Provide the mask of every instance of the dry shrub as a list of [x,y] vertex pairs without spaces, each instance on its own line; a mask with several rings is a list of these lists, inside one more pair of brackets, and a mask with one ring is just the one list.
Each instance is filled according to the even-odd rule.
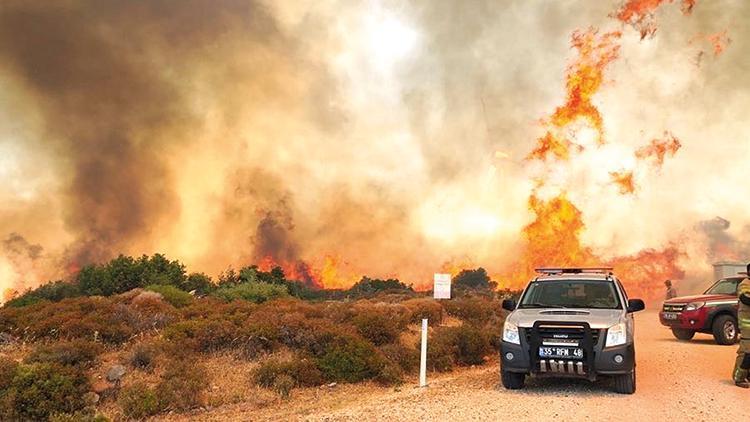
[[3,420],[47,420],[51,415],[77,412],[85,407],[84,395],[89,391],[89,381],[83,372],[76,368],[47,363],[36,363],[29,365],[21,365],[17,367],[6,388],[0,389],[0,415]]
[[443,306],[436,300],[429,298],[418,298],[405,301],[401,304],[411,311],[410,323],[421,323],[422,319],[428,319],[431,325],[439,325],[443,319]]
[[128,358],[128,363],[134,368],[149,372],[151,372],[155,365],[156,358],[159,353],[159,349],[156,344],[143,342],[135,345]]
[[89,367],[96,359],[102,350],[101,345],[85,340],[74,340],[48,344],[44,344],[36,346],[25,360],[26,363],[54,363],[66,366]]
[[198,406],[203,403],[203,394],[208,385],[209,381],[208,373],[205,368],[196,362],[183,359],[171,361],[167,366],[155,391],[159,401],[160,408],[164,410],[187,410]]
[[395,342],[399,337],[400,333],[406,330],[411,315],[405,306],[398,305],[378,304],[374,305],[368,304],[356,304],[352,309],[351,323],[356,327],[358,332],[365,338],[369,340],[376,345],[381,345]]
[[448,314],[471,324],[479,326],[487,324],[494,318],[502,313],[501,305],[498,301],[483,297],[464,297],[461,298],[444,301],[444,306]]
[[159,402],[157,398],[156,393],[143,382],[137,382],[130,386],[124,388],[119,392],[118,401],[124,415],[127,420],[142,420],[159,412]]
[[419,365],[419,350],[408,348],[400,343],[394,343],[381,346],[380,350],[388,360],[398,365],[404,372],[409,373],[415,371]]
[[483,364],[486,356],[492,352],[492,348],[487,337],[480,329],[468,324],[455,327],[439,327],[434,330],[428,343],[428,365],[435,371],[446,371],[452,369],[454,364],[463,366]]
[[304,357],[298,357],[292,360],[284,360],[270,359],[264,362],[254,371],[253,376],[255,383],[263,387],[272,388],[275,384],[278,378],[282,376],[290,377],[294,382],[293,387],[306,387],[319,385],[323,383],[323,379],[322,374],[313,361]]
[[330,339],[323,353],[317,357],[317,364],[326,379],[330,381],[355,382],[376,378],[381,372],[386,362],[385,358],[372,344],[365,340],[351,335],[338,335]]
[[135,334],[136,330],[120,317],[116,309],[117,305],[110,298],[96,297],[82,297],[78,298],[66,299],[56,303],[47,302],[39,303],[20,308],[0,308],[0,331],[7,332],[28,341],[32,341],[40,339],[93,339],[97,338],[110,343],[122,343]]

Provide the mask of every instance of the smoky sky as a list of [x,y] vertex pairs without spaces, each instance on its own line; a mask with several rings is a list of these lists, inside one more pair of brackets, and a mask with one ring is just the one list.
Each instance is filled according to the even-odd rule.
[[235,31],[234,38],[247,38],[259,43],[282,44],[273,21],[260,6],[248,1],[151,1],[147,2],[81,1],[40,5],[27,2],[5,2],[0,11],[0,53],[3,69],[24,86],[43,118],[44,134],[37,140],[38,148],[56,151],[65,165],[65,223],[76,239],[70,250],[74,262],[85,263],[105,259],[121,250],[132,241],[152,237],[154,227],[165,219],[180,213],[173,186],[174,175],[167,166],[169,155],[189,141],[191,129],[198,124],[199,116],[188,108],[183,80],[189,79],[193,55],[222,48],[222,37]]
[[[304,2],[197,0],[31,2],[8,0],[0,6],[0,111],[0,238],[16,233],[65,264],[101,261],[118,254],[165,253],[196,270],[215,274],[229,266],[244,266],[265,256],[314,264],[328,254],[349,265],[352,274],[403,278],[405,282],[424,283],[446,262],[471,261],[497,274],[513,264],[523,246],[522,231],[535,217],[526,204],[540,175],[554,182],[584,215],[581,243],[602,256],[628,256],[681,241],[691,253],[686,271],[700,271],[715,245],[730,244],[738,254],[746,253],[748,218],[735,201],[747,178],[743,166],[726,159],[750,155],[747,124],[750,96],[741,87],[747,85],[750,3],[727,0],[699,1],[688,17],[676,2],[665,2],[652,16],[658,32],[642,40],[639,31],[610,18],[623,1],[526,1],[407,2],[394,0]],[[572,32],[594,27],[602,33],[622,30],[620,58],[607,69],[601,89],[592,100],[603,117],[606,145],[591,148],[567,162],[549,166],[524,160],[545,128],[540,122],[565,102],[565,73],[577,53],[569,46]],[[633,152],[666,131],[676,134],[683,147],[658,170],[637,162]],[[610,182],[610,172],[632,171],[639,190],[624,197]],[[712,55],[708,36],[725,30],[732,41],[720,56]],[[732,223],[728,229],[719,222],[700,223],[717,215]],[[706,50],[698,65],[694,57]]]

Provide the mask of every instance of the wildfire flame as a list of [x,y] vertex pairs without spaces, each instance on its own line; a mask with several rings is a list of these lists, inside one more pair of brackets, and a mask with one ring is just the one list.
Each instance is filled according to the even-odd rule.
[[[664,3],[673,3],[675,0],[627,0],[613,16],[622,22],[630,25],[640,32],[641,38],[651,37],[655,34],[657,27],[654,18],[655,11]],[[690,15],[697,0],[681,0],[681,9],[684,15]]]
[[570,44],[578,51],[578,58],[570,64],[566,72],[566,102],[561,106],[557,107],[550,117],[543,122],[547,127],[546,133],[537,140],[537,146],[526,158],[544,160],[551,154],[557,159],[569,160],[571,147],[579,152],[585,147],[570,140],[566,130],[578,125],[595,130],[596,142],[600,145],[604,143],[603,119],[598,109],[592,102],[593,95],[598,92],[604,81],[604,72],[607,66],[618,57],[620,32],[616,31],[600,35],[596,29],[591,28],[585,31],[574,30]]
[[682,146],[679,140],[667,130],[662,138],[656,138],[651,140],[650,144],[647,145],[638,149],[635,153],[636,158],[643,160],[651,159],[657,168],[661,168],[664,162],[666,156],[673,157]]
[[709,34],[706,38],[711,44],[713,47],[714,55],[719,56],[727,47],[731,42],[731,38],[729,38],[727,29],[726,30],[712,34]]
[[627,194],[634,194],[636,190],[636,185],[634,179],[634,175],[632,171],[623,171],[619,172],[615,171],[609,173],[613,184],[615,184],[618,188],[620,193],[624,195]]

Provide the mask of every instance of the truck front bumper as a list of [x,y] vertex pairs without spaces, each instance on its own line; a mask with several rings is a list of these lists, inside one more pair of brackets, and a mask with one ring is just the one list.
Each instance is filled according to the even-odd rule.
[[[531,368],[531,361],[528,346],[502,342],[500,351],[501,357],[501,370],[519,373],[529,373],[539,375],[564,376],[576,376],[576,367],[577,361],[565,361],[562,371],[551,371],[549,363],[544,361],[545,371],[542,371],[541,360],[539,368]],[[594,368],[586,368],[590,371],[585,377],[592,379],[599,375],[616,375],[627,374],[633,371],[635,367],[635,354],[634,343],[608,348],[594,352]],[[574,371],[568,371],[568,362],[573,362]]]

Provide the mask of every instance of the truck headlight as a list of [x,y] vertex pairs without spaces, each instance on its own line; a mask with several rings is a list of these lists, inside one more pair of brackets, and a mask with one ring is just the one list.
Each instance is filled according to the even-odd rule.
[[686,311],[693,311],[702,308],[705,304],[705,302],[690,302],[692,303],[688,303],[684,309]]
[[606,340],[605,347],[610,347],[622,345],[626,344],[627,338],[627,328],[625,323],[621,322],[612,326],[608,328]]
[[503,341],[514,344],[520,345],[520,340],[519,333],[517,325],[511,323],[506,321],[504,324],[503,333]]

